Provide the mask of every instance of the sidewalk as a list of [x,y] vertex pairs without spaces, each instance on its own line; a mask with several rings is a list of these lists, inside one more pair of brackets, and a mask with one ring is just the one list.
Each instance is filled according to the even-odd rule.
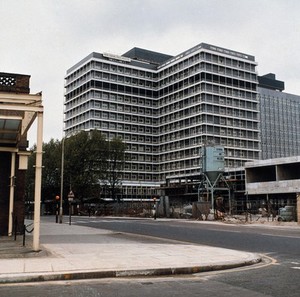
[[200,272],[226,269],[254,264],[260,262],[260,257],[256,254],[206,246],[185,243],[117,232],[73,225],[41,222],[41,253],[30,252],[27,245],[27,251],[26,256],[17,258],[0,258],[0,283],[82,279],[130,276],[150,276],[184,274],[190,274]]

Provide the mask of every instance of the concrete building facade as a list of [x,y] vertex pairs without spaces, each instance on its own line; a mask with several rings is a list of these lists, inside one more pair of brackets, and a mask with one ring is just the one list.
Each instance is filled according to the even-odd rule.
[[[247,195],[252,199],[260,200],[260,206],[264,204],[270,203],[275,210],[278,211],[280,207],[289,206],[297,206],[297,197],[299,203],[300,193],[300,156],[295,156],[293,157],[276,158],[265,160],[258,160],[251,162],[246,162],[245,167],[246,180],[245,182]],[[300,204],[298,204],[298,212]],[[300,221],[300,217],[298,217],[298,221]]]
[[260,108],[261,138],[261,145],[262,153],[261,158],[263,160],[276,158],[296,156],[300,155],[300,104],[300,96],[283,92],[284,88],[284,82],[276,80],[275,74],[270,73],[266,75],[258,77],[259,84],[258,89]]
[[98,129],[108,138],[121,137],[126,144],[130,162],[126,163],[123,179],[123,195],[130,197],[136,196],[150,197],[157,194],[160,187],[170,182],[178,183],[200,177],[200,147],[209,144],[224,146],[225,152],[225,168],[235,168],[243,166],[245,162],[260,158],[259,108],[257,94],[257,83],[256,62],[254,56],[202,43],[176,56],[172,56],[137,48],[134,48],[121,56],[103,53],[92,53],[67,71],[66,79],[65,110],[65,132]]

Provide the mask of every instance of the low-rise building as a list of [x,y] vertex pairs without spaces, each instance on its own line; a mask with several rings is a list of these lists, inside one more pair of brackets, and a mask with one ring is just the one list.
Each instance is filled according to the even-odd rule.
[[23,233],[25,206],[25,176],[27,168],[27,158],[30,153],[27,150],[28,143],[26,134],[37,117],[37,129],[36,156],[35,173],[34,194],[34,199],[35,205],[33,246],[34,250],[39,250],[39,227],[40,205],[41,183],[42,159],[42,148],[43,114],[42,97],[41,93],[37,94],[30,94],[29,81],[31,76],[11,73],[0,73],[0,161],[1,165],[0,174],[0,235],[12,235],[13,231]]

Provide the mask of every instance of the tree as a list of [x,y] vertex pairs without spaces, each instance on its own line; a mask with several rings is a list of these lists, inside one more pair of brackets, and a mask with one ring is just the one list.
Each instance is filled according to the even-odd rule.
[[[97,130],[93,130],[89,132],[82,131],[66,140],[65,159],[65,170],[66,182],[74,192],[76,197],[82,201],[83,199],[92,197],[96,198],[100,196],[101,189],[100,185],[100,181],[105,174],[107,158],[108,158],[108,144],[101,132]],[[69,181],[66,179],[69,178]]]
[[51,200],[59,193],[60,185],[60,168],[61,158],[60,145],[60,141],[52,139],[47,143],[43,143],[43,162],[42,181],[43,189],[42,193],[43,193],[45,198]]
[[92,130],[89,135],[89,142],[88,146],[89,150],[87,155],[87,159],[89,166],[89,168],[94,176],[93,177],[94,181],[98,183],[99,185],[99,182],[105,174],[106,167],[106,163],[109,156],[109,147],[108,143],[103,135],[100,131],[96,130]]
[[[99,130],[93,130],[89,132],[82,131],[61,141],[51,139],[49,143],[43,143],[43,152],[42,193],[43,200],[51,200],[60,193],[61,179],[62,146],[64,145],[64,170],[63,174],[64,182],[63,197],[67,198],[67,193],[71,190],[75,193],[75,197],[83,202],[83,198],[100,198],[101,192],[107,189],[113,199],[116,200],[118,189],[121,183],[121,179],[124,166],[125,156],[125,145],[120,138],[116,138],[110,141],[106,140]],[[34,169],[35,159],[35,154],[32,154],[29,159],[29,168],[27,172],[27,197],[32,196],[32,187],[34,184],[35,173]],[[35,151],[35,146],[31,149]]]
[[104,174],[102,181],[107,187],[112,199],[119,201],[119,196],[116,195],[119,189],[121,184],[121,180],[125,162],[125,152],[126,146],[124,142],[119,138],[115,138],[108,142],[108,157],[106,160]]
[[89,190],[89,186],[93,181],[91,172],[86,161],[86,157],[88,156],[88,132],[82,131],[66,139],[65,138],[64,149],[64,185],[69,188],[68,191],[72,190],[75,194],[75,197],[81,200],[87,195]]
[[[41,193],[42,201],[54,199],[59,192],[60,186],[60,164],[61,160],[60,153],[60,141],[52,139],[47,143],[43,143],[43,159],[42,182],[42,186]],[[26,192],[27,200],[33,200],[34,185],[35,179],[35,164],[36,156],[34,152],[36,151],[36,144],[30,149],[33,153],[29,156],[28,165],[28,169],[26,175]]]

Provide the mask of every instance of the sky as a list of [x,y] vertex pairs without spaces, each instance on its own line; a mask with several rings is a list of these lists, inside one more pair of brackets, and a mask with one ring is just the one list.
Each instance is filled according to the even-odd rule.
[[[255,56],[258,75],[263,75],[271,72],[276,74],[276,78],[285,82],[285,92],[300,95],[300,0],[83,0],[0,0],[0,17],[1,21],[0,32],[0,72],[17,73],[31,75],[30,86],[32,95],[42,91],[44,110],[44,141],[47,142],[51,139],[61,139],[63,135],[64,78],[68,69],[92,52],[106,52],[121,55],[134,47],[138,47],[171,55],[176,55],[202,42],[211,44]],[[28,137],[31,147],[36,141],[36,124],[30,130]]]

